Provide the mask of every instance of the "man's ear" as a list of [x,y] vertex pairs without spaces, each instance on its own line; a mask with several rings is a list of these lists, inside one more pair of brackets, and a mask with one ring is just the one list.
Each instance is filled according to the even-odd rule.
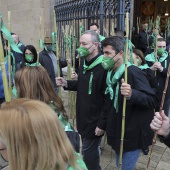
[[99,44],[98,42],[94,42],[95,47],[98,48]]

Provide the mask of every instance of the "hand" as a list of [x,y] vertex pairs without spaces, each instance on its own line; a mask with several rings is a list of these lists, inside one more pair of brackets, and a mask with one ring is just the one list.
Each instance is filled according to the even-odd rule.
[[163,136],[166,137],[170,132],[170,126],[169,122],[170,123],[169,119],[164,113],[164,111],[162,111],[161,114],[161,116],[159,112],[156,112],[154,118],[151,123],[150,125],[151,129],[157,131],[158,134]]
[[95,135],[98,136],[99,136],[103,135],[105,131],[97,127],[96,127],[95,131]]
[[72,72],[71,77],[71,79],[77,79],[78,76],[76,72],[74,72],[76,71]]
[[131,85],[124,82],[124,79],[122,79],[121,82],[122,82],[120,92],[121,90],[121,94],[128,98],[130,98],[132,94],[132,92]]
[[59,77],[55,78],[57,86],[67,87],[67,81],[62,77]]
[[160,62],[155,62],[154,64],[155,68],[156,68],[160,71],[163,71],[163,68]]
[[67,59],[67,63],[70,64],[71,64],[71,59],[69,59],[71,58]]
[[151,70],[156,71],[157,69],[157,65],[156,67],[155,62],[150,68]]

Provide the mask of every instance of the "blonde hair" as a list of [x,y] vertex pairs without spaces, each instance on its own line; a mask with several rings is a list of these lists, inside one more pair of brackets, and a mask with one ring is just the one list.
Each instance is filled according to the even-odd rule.
[[7,152],[10,170],[64,170],[71,166],[76,170],[80,169],[76,163],[76,155],[69,140],[66,135],[56,114],[48,105],[42,102],[35,100],[26,99],[22,98],[23,99],[16,99],[8,103],[3,103],[0,112],[0,138],[7,148]]
[[14,79],[15,79],[15,84],[18,96],[18,98],[26,98],[39,100],[45,102],[46,104],[50,104],[51,102],[52,101],[55,107],[63,114],[64,118],[68,118],[66,114],[66,112],[64,108],[63,102],[60,97],[57,96],[52,83],[49,77],[47,71],[41,66],[39,66],[31,67],[26,66],[16,72]]

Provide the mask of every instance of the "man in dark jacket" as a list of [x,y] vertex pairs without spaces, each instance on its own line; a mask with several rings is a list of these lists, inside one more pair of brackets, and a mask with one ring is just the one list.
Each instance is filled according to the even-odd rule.
[[126,103],[125,126],[125,131],[123,147],[123,153],[122,170],[133,170],[139,156],[141,149],[147,148],[152,142],[153,133],[149,126],[154,114],[155,100],[155,94],[153,90],[150,86],[145,73],[138,68],[133,65],[128,64],[128,84],[124,82],[124,76],[125,66],[123,61],[125,42],[124,37],[115,36],[114,37],[106,38],[102,43],[104,55],[102,65],[104,68],[109,70],[107,76],[107,87],[105,93],[109,93],[112,104],[109,115],[108,115],[106,131],[107,135],[107,142],[113,149],[116,153],[116,162],[119,167],[119,160],[120,150],[122,122],[123,102],[124,97],[126,97]]
[[[42,66],[46,69],[50,78],[53,83],[56,93],[57,93],[57,89],[58,89],[55,81],[55,77],[59,76],[58,75],[57,68],[57,60],[56,55],[54,51],[52,51],[52,38],[50,37],[45,37],[44,41],[45,47],[40,53],[39,56],[39,61]],[[60,74],[60,76],[62,76],[62,72],[61,68],[65,67],[66,65],[67,67],[67,63],[68,62],[59,60]]]
[[[166,43],[164,39],[162,38],[158,38],[157,43],[157,58],[155,52],[152,53],[147,55],[145,58],[146,61],[150,68],[150,69],[154,71],[157,79],[158,85],[158,97],[159,101],[158,105],[156,109],[156,111],[159,111],[160,106],[163,92],[166,80],[168,68],[168,66],[170,62],[170,58],[168,52],[166,50]],[[168,113],[168,109],[170,101],[170,86],[168,85],[167,93],[166,94],[165,98],[164,107],[165,113]]]
[[64,87],[68,90],[77,91],[76,112],[77,129],[82,139],[82,150],[83,158],[89,170],[101,170],[100,163],[98,146],[100,145],[102,135],[103,135],[106,127],[106,123],[107,115],[109,107],[109,103],[106,103],[106,99],[107,95],[103,95],[106,87],[106,76],[107,72],[103,69],[101,63],[103,56],[100,55],[99,50],[99,37],[97,33],[92,30],[87,30],[80,38],[80,46],[77,50],[79,55],[82,59],[81,60],[79,71],[78,80],[67,81],[60,77],[56,78],[56,84]]
[[166,115],[165,114],[163,110],[161,113],[161,114],[158,112],[156,112],[154,118],[151,123],[150,126],[152,130],[157,131],[157,133],[162,141],[169,147],[170,147],[170,122],[169,117],[165,116],[170,114],[169,113],[170,111],[170,106],[169,104],[169,109],[168,113],[166,113]]

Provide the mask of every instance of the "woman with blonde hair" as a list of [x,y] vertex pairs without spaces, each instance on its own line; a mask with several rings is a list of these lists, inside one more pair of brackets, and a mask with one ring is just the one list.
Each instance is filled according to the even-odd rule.
[[85,170],[87,169],[84,163],[79,155],[75,153],[59,121],[58,117],[55,113],[49,106],[42,102],[35,100],[26,99],[16,99],[8,103],[3,103],[0,112],[0,151],[2,155],[9,163],[9,169],[12,170]]
[[37,66],[31,67],[26,66],[16,72],[14,79],[16,89],[18,98],[27,98],[32,99],[39,100],[46,103],[47,104],[58,114],[60,121],[62,124],[76,152],[79,152],[80,146],[80,139],[78,133],[74,131],[70,124],[68,120],[68,117],[64,108],[61,98],[56,95],[55,90],[50,78],[49,77],[47,72],[44,67],[40,66]]

